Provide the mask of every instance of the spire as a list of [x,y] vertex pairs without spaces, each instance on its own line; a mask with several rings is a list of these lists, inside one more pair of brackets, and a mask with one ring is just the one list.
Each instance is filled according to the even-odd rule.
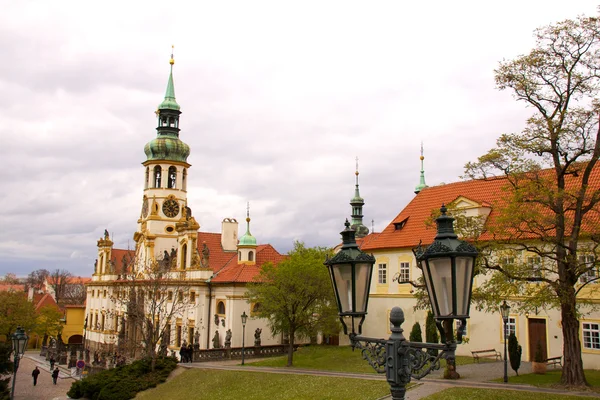
[[239,243],[238,244],[242,246],[256,246],[257,242],[256,243],[256,238],[251,235],[250,230],[250,222],[251,220],[249,214],[249,201],[247,204],[247,216],[246,220],[247,224],[247,230],[245,234],[239,239]]
[[356,169],[355,174],[356,178],[355,189],[355,194],[350,203],[352,210],[352,228],[356,230],[356,237],[360,238],[365,236],[369,234],[369,229],[364,225],[362,219],[363,217],[362,212],[362,208],[364,204],[364,199],[360,197],[358,177],[359,176],[358,165],[358,157],[356,157]]
[[173,52],[174,46],[172,46],[172,50],[171,57],[169,62],[170,64],[170,72],[164,100],[159,106],[159,110],[164,109],[176,110],[180,110],[180,107],[176,101],[174,88],[173,77],[173,69],[174,61]]
[[170,64],[170,72],[164,100],[158,107],[156,113],[158,121],[157,132],[157,138],[147,143],[144,149],[147,157],[147,161],[161,160],[187,162],[187,158],[190,153],[189,146],[179,139],[179,120],[181,112],[180,107],[176,101],[173,80],[173,68],[174,62],[173,53],[171,53]]
[[421,141],[421,154],[420,158],[421,162],[420,179],[420,180],[419,184],[415,187],[415,189],[414,193],[417,194],[423,189],[427,187],[428,187],[425,182],[424,167],[423,145]]

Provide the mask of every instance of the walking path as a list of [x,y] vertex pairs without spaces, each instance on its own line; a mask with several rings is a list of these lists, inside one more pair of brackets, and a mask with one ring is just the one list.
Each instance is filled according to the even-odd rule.
[[[513,371],[509,369],[509,383],[490,382],[490,380],[503,377],[503,361],[477,364],[462,365],[457,367],[462,379],[453,381],[441,379],[442,371],[436,371],[420,381],[412,381],[416,384],[407,392],[407,400],[417,400],[451,387],[465,387],[525,391],[540,394],[550,393],[555,394],[566,394],[576,396],[600,398],[600,394],[592,392],[576,392],[554,389],[539,388],[531,386],[510,384],[510,377],[515,375]],[[68,400],[66,393],[74,380],[70,374],[70,370],[64,367],[60,367],[61,371],[57,385],[53,385],[50,373],[49,363],[37,353],[27,353],[21,361],[17,376],[15,395],[15,400]],[[256,367],[251,365],[252,359],[244,366],[239,365],[239,360],[232,361],[180,364],[183,368],[192,368],[259,372],[267,373],[341,377],[370,380],[386,380],[382,374],[366,374],[287,368]],[[37,386],[33,386],[31,374],[36,365],[41,371]],[[520,370],[522,374],[531,373],[531,364],[523,361]],[[389,395],[383,399],[392,399]]]

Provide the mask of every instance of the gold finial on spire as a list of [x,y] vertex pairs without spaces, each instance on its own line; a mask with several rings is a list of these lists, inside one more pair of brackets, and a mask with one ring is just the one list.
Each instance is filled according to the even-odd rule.
[[173,53],[174,49],[174,45],[172,45],[172,49],[170,61],[169,60],[170,65],[173,65],[174,63],[174,58]]
[[247,216],[246,221],[249,222],[250,222],[249,211],[249,202],[247,202]]
[[355,175],[357,176],[359,175],[358,168],[358,157],[356,157],[356,168]]
[[421,154],[420,159],[421,161],[424,160],[423,151],[423,143],[421,140]]

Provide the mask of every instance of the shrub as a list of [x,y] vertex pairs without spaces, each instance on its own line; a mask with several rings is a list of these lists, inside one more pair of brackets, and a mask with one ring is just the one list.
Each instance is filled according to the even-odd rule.
[[522,347],[518,343],[517,339],[514,333],[511,333],[508,338],[508,350],[511,367],[515,372],[518,377],[518,369],[520,368],[522,352]]
[[156,360],[155,371],[151,372],[151,359],[138,360],[129,365],[122,366],[112,369],[103,371],[79,381],[74,382],[67,394],[71,398],[78,399],[84,397],[93,400],[126,400],[134,398],[136,394],[165,381],[168,376],[177,366],[177,360],[171,356],[166,358],[160,358]]
[[409,336],[409,340],[412,342],[422,342],[422,333],[420,325],[420,324],[416,321],[412,328],[411,332]]
[[[428,311],[426,322],[426,341],[429,343],[439,343],[439,338],[437,329],[433,315],[431,311]],[[432,349],[427,351],[433,356],[437,356],[438,350]]]

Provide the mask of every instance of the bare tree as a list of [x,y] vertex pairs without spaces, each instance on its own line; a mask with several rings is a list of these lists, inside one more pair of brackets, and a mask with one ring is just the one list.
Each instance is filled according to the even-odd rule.
[[85,303],[87,293],[85,285],[81,281],[77,281],[72,278],[72,282],[66,285],[64,289],[63,294],[62,300],[63,304],[80,305]]
[[[131,355],[135,355],[140,346],[144,355],[151,358],[153,370],[157,356],[164,354],[171,338],[172,323],[178,318],[182,318],[186,310],[191,307],[189,296],[189,287],[183,283],[185,279],[185,271],[172,269],[173,265],[168,259],[164,259],[140,265],[133,260],[129,265],[129,271],[121,275],[122,279],[116,282],[115,288],[111,299],[115,305],[114,313],[120,314],[122,318],[118,328],[119,332],[119,346],[123,349],[123,339]],[[183,335],[183,331],[176,334]]]
[[37,291],[42,291],[46,280],[49,277],[50,273],[47,269],[39,269],[34,271],[33,271],[27,276],[26,281],[26,285],[27,289],[32,288]]
[[62,269],[57,269],[51,273],[48,278],[48,282],[54,292],[56,302],[59,304],[64,297],[67,286],[71,283],[72,279],[72,275],[69,271]]

